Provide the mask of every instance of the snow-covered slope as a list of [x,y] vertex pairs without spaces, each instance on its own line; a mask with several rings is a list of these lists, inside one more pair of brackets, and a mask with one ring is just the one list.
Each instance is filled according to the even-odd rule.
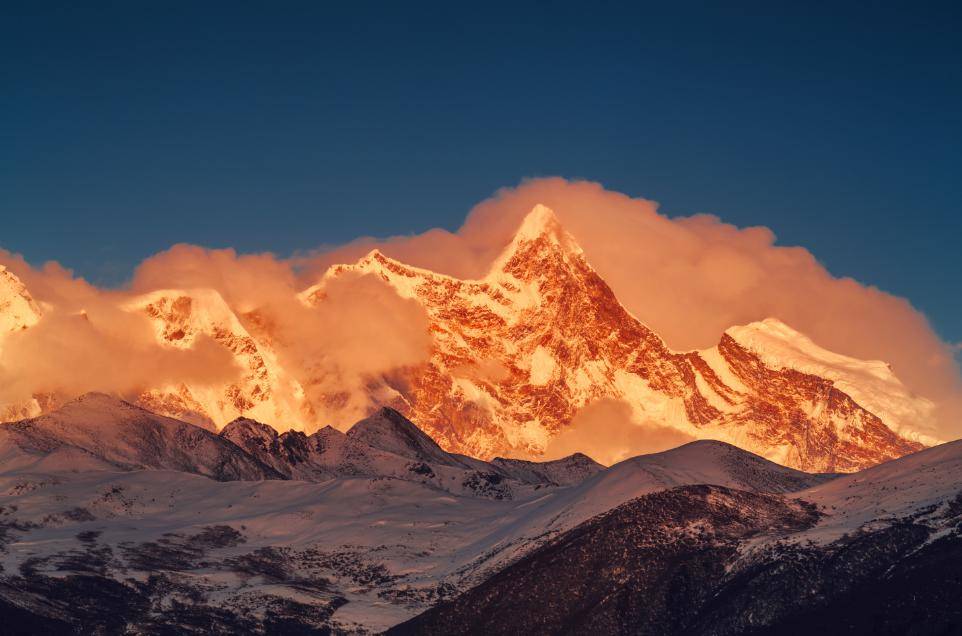
[[[379,631],[410,616],[445,592],[435,578],[443,575],[462,542],[471,541],[497,523],[496,516],[511,509],[509,502],[454,497],[425,485],[392,479],[344,478],[319,484],[300,481],[214,481],[182,472],[94,472],[67,475],[0,475],[2,546],[0,550],[0,599],[76,625],[47,633],[81,633],[112,618],[97,611],[98,605],[138,627],[163,626],[175,633],[285,633],[280,626],[269,628],[271,617],[297,618],[291,624]],[[126,601],[114,609],[113,598]],[[80,571],[87,578],[71,579]],[[45,602],[37,604],[38,591]]]
[[[895,375],[887,363],[876,360],[866,361],[838,354],[820,347],[807,337],[777,319],[770,318],[750,325],[730,327],[725,333],[743,347],[755,354],[768,366],[775,369],[791,369],[830,380],[836,388],[850,396],[858,404],[877,416],[897,433],[913,437],[919,437],[916,432],[923,423],[930,421],[934,407],[931,401],[912,394]],[[935,438],[924,436],[918,439],[927,444],[939,443]]]
[[829,481],[837,476],[829,474],[811,474],[776,464],[756,455],[722,442],[706,440],[690,443],[665,452],[634,457],[598,472],[570,488],[547,492],[517,525],[506,525],[498,539],[487,537],[491,543],[485,568],[494,569],[530,550],[532,543],[538,543],[630,500],[652,493],[687,485],[708,484],[761,493],[792,493]]
[[[276,615],[319,628],[381,630],[480,580],[596,512],[638,496],[682,484],[708,481],[779,492],[818,481],[722,444],[705,442],[605,469],[580,455],[546,464],[503,460],[493,463],[447,453],[398,413],[385,410],[345,433],[327,427],[309,436],[297,431],[281,434],[253,420],[235,420],[217,436],[189,424],[159,417],[105,395],[89,395],[37,420],[0,426],[0,498],[0,613],[8,601],[50,620],[102,625],[120,615],[133,626],[159,625],[186,630],[197,620],[208,630],[272,633]],[[127,599],[115,608],[113,598]]]
[[[511,474],[480,460],[448,454],[398,413],[386,410],[360,422],[347,434],[328,427],[308,436],[297,430],[278,435],[274,429],[249,419],[234,420],[218,436],[193,425],[156,415],[107,395],[89,394],[37,419],[0,425],[0,612],[9,601],[54,621],[42,629],[71,630],[56,621],[100,624],[111,619],[112,595],[128,600],[112,612],[142,626],[150,622],[187,629],[192,619],[179,613],[177,602],[186,597],[208,626],[247,632],[266,628],[278,607],[310,625],[373,629],[391,626],[453,589],[477,555],[466,546],[482,540],[513,518],[524,516],[549,488],[541,479]],[[102,577],[94,588],[76,589],[72,577],[79,567],[86,576]],[[113,593],[92,600],[85,594],[112,586]],[[40,592],[48,599],[41,608],[33,604]],[[149,580],[163,583],[155,587],[132,582]],[[57,581],[56,591],[39,592]]]
[[[962,441],[942,445],[798,492],[779,496],[757,491],[751,484],[790,490],[810,479],[723,445],[700,442],[653,456],[635,458],[609,470],[643,468],[664,485],[613,507],[546,541],[467,591],[390,630],[388,634],[512,633],[519,624],[536,625],[539,633],[676,634],[706,635],[847,633],[858,634],[954,634],[962,623],[958,602],[962,589]],[[742,485],[738,488],[708,485],[725,481]],[[691,477],[707,484],[679,485]]]
[[701,606],[712,599],[737,544],[753,537],[782,534],[811,524],[816,514],[808,506],[777,497],[713,486],[701,485],[680,487],[645,495],[577,526],[455,598],[443,601],[423,614],[388,631],[388,635],[513,634],[523,624],[525,632],[541,634],[592,634],[669,636],[673,634],[714,635],[727,632],[687,629]]
[[831,541],[847,534],[886,526],[899,519],[914,517],[916,521],[937,526],[940,521],[952,520],[946,513],[955,506],[962,513],[962,439],[927,449],[799,492],[797,497],[818,504],[825,517],[811,531],[799,536],[799,540]]

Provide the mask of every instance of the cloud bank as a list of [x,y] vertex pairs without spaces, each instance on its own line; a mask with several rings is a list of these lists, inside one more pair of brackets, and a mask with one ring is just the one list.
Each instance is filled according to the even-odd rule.
[[[59,372],[29,359],[51,357],[66,349],[80,369],[84,360],[105,370],[99,385],[140,383],[181,373],[214,373],[219,363],[215,349],[194,351],[182,360],[166,358],[143,339],[144,325],[110,312],[116,297],[164,288],[214,287],[239,314],[250,314],[277,326],[282,353],[293,365],[321,367],[330,383],[363,386],[364,378],[425,360],[428,345],[426,321],[416,308],[374,281],[363,281],[352,291],[332,289],[329,311],[308,310],[295,299],[296,293],[317,282],[330,264],[354,261],[374,247],[401,261],[462,278],[481,278],[512,236],[522,217],[538,202],[549,206],[582,246],[589,261],[613,289],[627,309],[661,335],[671,347],[681,350],[710,347],[727,327],[776,316],[824,347],[853,357],[886,360],[908,387],[940,404],[940,435],[958,438],[962,411],[962,383],[951,345],[939,339],[924,316],[906,300],[850,279],[833,277],[805,248],[776,246],[774,233],[765,227],[738,228],[707,214],[675,219],[660,214],[654,202],[609,191],[596,183],[555,178],[526,181],[517,187],[504,189],[473,208],[459,231],[432,230],[419,235],[380,240],[365,238],[336,248],[286,259],[267,254],[245,255],[181,244],[142,262],[124,290],[100,290],[89,285],[55,263],[36,270],[11,253],[0,252],[0,261],[19,276],[38,300],[54,305],[66,324],[70,313],[85,309],[100,327],[96,336],[75,327],[69,346],[41,333],[16,348],[4,346],[0,361],[7,374],[18,368],[17,392],[42,376]],[[120,382],[108,369],[135,367],[144,360],[143,368]]]

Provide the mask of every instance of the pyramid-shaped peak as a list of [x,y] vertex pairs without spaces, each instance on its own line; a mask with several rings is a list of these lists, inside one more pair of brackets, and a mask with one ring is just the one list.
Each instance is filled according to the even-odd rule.
[[[525,216],[511,241],[493,263],[489,276],[496,276],[506,270],[545,256],[549,253],[564,254],[571,256],[582,255],[583,251],[573,236],[564,229],[553,210],[539,203]],[[537,246],[535,252],[530,251],[533,244]]]
[[12,285],[22,286],[22,283],[18,277],[10,270],[4,265],[0,263],[0,280],[7,281]]
[[387,258],[378,248],[374,248],[360,258],[358,262],[365,262],[379,260]]
[[387,436],[393,438],[404,438],[412,443],[421,444],[436,445],[433,440],[399,412],[389,407],[382,407],[371,415],[359,421],[348,431],[348,435],[356,438],[374,436]]
[[564,231],[553,210],[542,204],[537,204],[532,209],[524,218],[515,235],[516,240],[533,240],[546,234],[557,234]]
[[330,425],[326,425],[310,435],[309,437],[327,440],[334,438],[345,438],[346,434]]

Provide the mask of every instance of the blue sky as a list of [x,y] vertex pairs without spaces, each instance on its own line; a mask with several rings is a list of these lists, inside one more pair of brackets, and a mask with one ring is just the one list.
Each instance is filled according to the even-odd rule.
[[330,3],[187,3],[157,2],[68,7],[46,3],[2,8],[0,36],[0,245],[37,263],[53,258],[98,284],[120,285],[142,258],[178,242],[287,254],[366,235],[413,233],[437,226],[455,230],[473,204],[525,177],[551,175],[598,180],[610,189],[659,201],[668,216],[710,212],[735,225],[767,225],[782,244],[808,247],[835,275],[846,275],[911,299],[947,341],[962,341],[962,142],[962,10],[949,3],[858,4],[826,3],[665,4],[463,3],[426,4]]

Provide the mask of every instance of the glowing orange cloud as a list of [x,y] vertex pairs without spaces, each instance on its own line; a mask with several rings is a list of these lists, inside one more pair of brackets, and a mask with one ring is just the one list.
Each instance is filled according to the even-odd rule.
[[578,452],[584,453],[599,462],[609,466],[634,456],[663,451],[694,441],[693,437],[673,428],[660,425],[656,422],[638,422],[634,420],[630,406],[622,401],[606,398],[587,405],[575,416],[570,425],[548,443],[542,460],[558,459]]

